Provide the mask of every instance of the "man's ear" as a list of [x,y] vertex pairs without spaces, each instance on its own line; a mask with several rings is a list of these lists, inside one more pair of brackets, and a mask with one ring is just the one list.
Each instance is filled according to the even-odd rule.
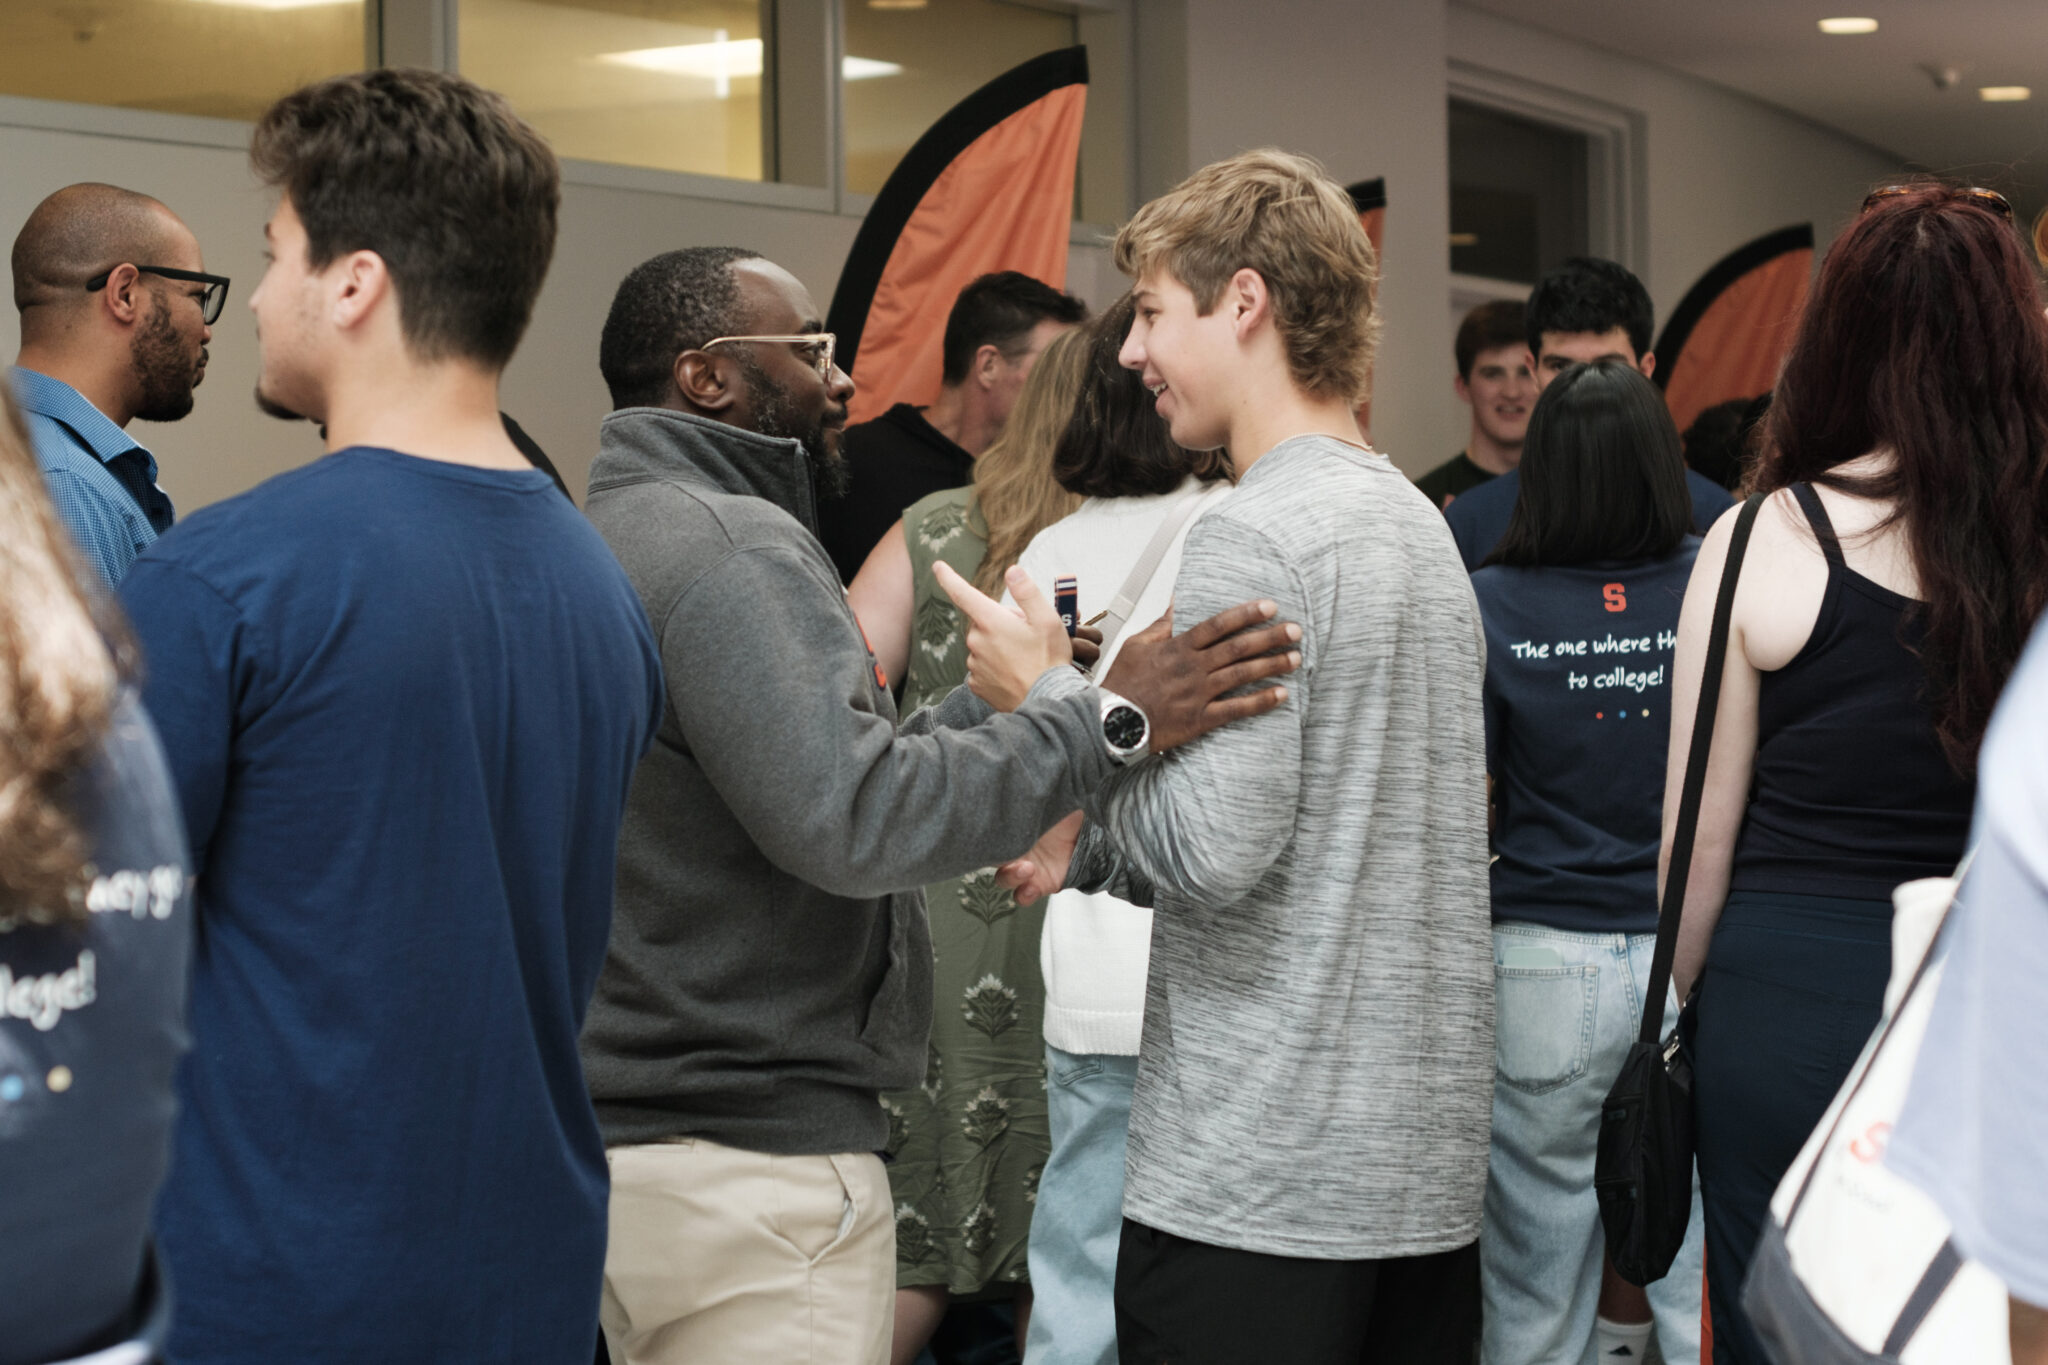
[[1460,401],[1470,405],[1472,401],[1468,381],[1463,375],[1454,375],[1454,392]]
[[136,268],[131,264],[122,264],[113,270],[100,293],[99,305],[121,326],[132,326],[141,318],[145,305],[151,297]]
[[1651,350],[1645,352],[1638,358],[1636,367],[1645,378],[1653,378],[1656,362],[1655,352]]
[[970,370],[971,376],[985,389],[993,389],[999,381],[1005,360],[1001,349],[992,343],[982,345],[975,353]]
[[678,396],[692,409],[708,413],[726,412],[735,405],[740,395],[714,357],[703,350],[685,350],[678,355],[672,366],[671,377]]
[[1266,282],[1256,270],[1241,267],[1225,286],[1220,306],[1233,310],[1233,330],[1240,341],[1247,339],[1261,324],[1271,319],[1270,298]]
[[331,264],[328,270],[332,321],[339,330],[348,331],[361,325],[387,296],[394,297],[387,265],[377,252],[366,250],[358,250]]

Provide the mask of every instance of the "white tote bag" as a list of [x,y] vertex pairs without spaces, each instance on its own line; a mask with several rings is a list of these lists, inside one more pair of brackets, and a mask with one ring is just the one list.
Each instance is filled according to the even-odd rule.
[[1908,882],[1894,891],[1893,966],[1881,1021],[1836,1098],[1779,1186],[1742,1295],[1743,1308],[1779,1365],[1863,1365],[1896,1361],[1904,1365],[2010,1365],[2006,1287],[1995,1274],[1956,1251],[1948,1222],[1932,1200],[1883,1164],[1887,1140],[1904,1103],[1934,1002],[1942,964],[1929,958],[1961,877]]

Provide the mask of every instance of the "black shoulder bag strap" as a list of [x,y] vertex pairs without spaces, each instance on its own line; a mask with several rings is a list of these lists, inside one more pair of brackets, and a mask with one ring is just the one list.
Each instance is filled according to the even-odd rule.
[[1717,597],[1676,824],[1674,830],[1652,966],[1647,986],[1640,1041],[1655,1046],[1662,1036],[1665,1005],[1689,875],[1725,661],[1733,605],[1741,567],[1756,516],[1767,495],[1758,492],[1746,500],[1735,522]]

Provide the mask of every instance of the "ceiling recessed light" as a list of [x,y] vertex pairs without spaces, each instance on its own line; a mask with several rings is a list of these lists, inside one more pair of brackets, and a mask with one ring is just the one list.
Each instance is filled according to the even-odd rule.
[[1821,32],[1832,35],[1853,35],[1866,34],[1877,31],[1879,24],[1876,19],[1865,17],[1835,17],[1818,20],[1818,26]]
[[1988,86],[1979,88],[1980,99],[1987,102],[2015,102],[2029,100],[2032,92],[2029,87],[2021,86]]

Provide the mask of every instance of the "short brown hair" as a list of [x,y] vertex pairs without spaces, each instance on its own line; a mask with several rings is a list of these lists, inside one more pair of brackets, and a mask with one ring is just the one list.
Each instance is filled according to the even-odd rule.
[[1460,378],[1468,380],[1480,352],[1510,346],[1521,348],[1526,347],[1524,303],[1518,300],[1496,300],[1474,307],[1461,322],[1454,341],[1454,352]]
[[547,144],[498,96],[456,75],[415,69],[378,69],[311,84],[276,102],[256,125],[251,162],[264,182],[282,189],[307,231],[309,265],[318,270],[348,251],[370,250],[382,257],[393,279],[405,340],[426,361],[460,357],[500,369],[509,361],[525,330],[552,256],[560,196],[560,170]]
[[1211,313],[1232,277],[1241,269],[1255,270],[1265,282],[1293,378],[1309,393],[1359,400],[1367,393],[1379,326],[1375,303],[1377,258],[1348,194],[1311,158],[1274,149],[1249,151],[1201,169],[1163,196],[1144,206],[1117,236],[1114,249],[1117,268],[1135,278],[1161,268],[1189,289],[1201,314]]

